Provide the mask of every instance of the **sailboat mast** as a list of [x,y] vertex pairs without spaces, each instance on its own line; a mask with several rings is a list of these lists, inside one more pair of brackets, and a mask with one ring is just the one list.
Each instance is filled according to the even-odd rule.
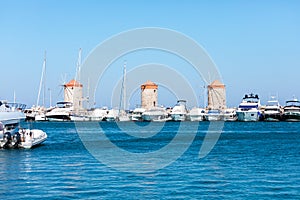
[[82,50],[80,47],[79,51],[77,65],[77,72],[75,80],[76,78],[76,81],[80,82],[80,78],[81,68],[81,56]]
[[43,106],[45,106],[45,102],[46,88],[46,52],[45,50],[44,57],[44,65],[43,69],[44,67],[43,72]]
[[43,65],[42,72],[40,81],[38,95],[36,105],[37,107],[39,104],[40,99],[41,91],[44,84],[44,89],[43,93],[44,91],[43,98],[43,105],[45,101],[45,84],[44,80],[43,82],[45,73],[46,65],[46,50],[45,52]]
[[123,108],[125,112],[126,109],[126,61],[124,64],[123,79]]

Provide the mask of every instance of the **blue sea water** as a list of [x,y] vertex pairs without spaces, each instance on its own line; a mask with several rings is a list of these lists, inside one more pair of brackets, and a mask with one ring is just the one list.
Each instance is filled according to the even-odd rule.
[[[36,122],[22,125],[44,130],[48,134],[48,138],[43,145],[33,149],[27,150],[22,149],[0,150],[0,199],[38,199],[42,198],[53,199],[300,199],[300,123],[272,122],[243,123],[237,122],[225,123],[220,137],[211,152],[205,158],[199,158],[199,152],[209,126],[209,122],[200,122],[197,133],[186,151],[177,159],[165,167],[155,171],[141,172],[126,172],[103,163],[94,157],[85,147],[78,134],[74,123],[68,122]],[[170,122],[162,124],[154,123],[122,124],[134,134],[146,135],[153,131],[153,135],[147,138],[140,138],[124,133],[116,123],[101,122],[100,126],[112,143],[128,152],[139,154],[154,152],[169,144],[176,135],[179,127],[186,131],[187,135],[192,134],[191,127],[199,124],[194,122],[188,122],[180,123]],[[92,127],[90,123],[86,123],[86,131],[98,137],[99,131]],[[169,157],[175,155],[179,148],[169,148],[166,153]],[[98,150],[107,151],[107,146],[97,145]],[[176,145],[182,145],[189,140],[184,139]],[[128,158],[128,164],[132,163],[132,158]]]

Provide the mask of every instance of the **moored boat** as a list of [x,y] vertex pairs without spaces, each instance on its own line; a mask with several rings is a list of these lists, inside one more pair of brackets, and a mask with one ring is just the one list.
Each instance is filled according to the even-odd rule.
[[73,104],[69,102],[58,102],[56,107],[51,110],[51,111],[46,113],[46,116],[49,121],[69,121],[71,120],[71,116],[73,109]]
[[263,112],[263,115],[264,121],[278,121],[282,120],[282,110],[280,105],[278,101],[275,97],[272,96],[270,100],[268,101],[266,106]]
[[184,121],[186,120],[187,112],[186,104],[186,100],[178,100],[176,105],[173,108],[171,112],[171,116],[173,121]]
[[300,101],[298,99],[294,98],[294,99],[286,101],[286,105],[284,106],[284,110],[283,119],[286,121],[300,121]]
[[191,121],[202,121],[204,120],[205,110],[206,109],[200,108],[194,107],[196,108],[193,108],[189,111],[187,115],[187,119]]
[[138,107],[134,109],[131,115],[131,120],[134,121],[142,121],[143,119],[142,120],[142,115],[146,110],[146,109],[139,107]]
[[259,97],[258,96],[251,93],[250,95],[245,95],[236,112],[238,120],[239,121],[257,121],[261,120],[262,116],[262,114],[260,110],[259,110],[261,106]]
[[168,114],[166,110],[164,108],[160,107],[155,107],[153,108],[152,108],[144,112],[143,111],[142,117],[143,121],[161,121],[165,119],[168,119]]
[[235,108],[229,108],[225,109],[225,110],[223,114],[223,120],[226,121],[237,121],[237,117],[236,110]]
[[206,121],[223,121],[224,119],[223,113],[219,110],[208,110],[208,111],[204,116]]

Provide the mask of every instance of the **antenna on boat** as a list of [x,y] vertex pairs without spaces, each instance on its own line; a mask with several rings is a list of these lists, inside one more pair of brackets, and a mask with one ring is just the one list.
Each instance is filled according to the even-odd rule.
[[14,98],[13,102],[15,105],[16,101],[16,94],[14,89]]

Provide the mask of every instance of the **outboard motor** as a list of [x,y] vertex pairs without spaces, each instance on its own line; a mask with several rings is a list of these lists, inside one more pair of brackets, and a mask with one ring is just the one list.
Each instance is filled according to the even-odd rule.
[[6,141],[3,147],[4,148],[9,148],[11,146],[12,136],[11,138],[11,133],[10,132],[6,132],[4,135],[3,139],[5,140],[3,141]]
[[19,147],[19,144],[21,144],[21,136],[19,132],[17,132],[14,137],[14,146],[12,147],[17,148]]
[[[4,134],[5,130],[4,132],[4,126],[0,121],[0,140],[3,140]],[[0,102],[1,104],[1,100]],[[0,104],[0,106],[1,106],[1,105]]]

